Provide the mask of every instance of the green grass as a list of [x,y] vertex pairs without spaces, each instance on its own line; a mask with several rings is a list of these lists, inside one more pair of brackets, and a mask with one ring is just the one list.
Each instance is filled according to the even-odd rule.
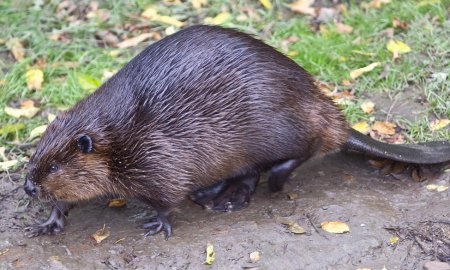
[[[273,46],[281,50],[283,40],[296,35],[300,41],[288,45],[291,57],[320,80],[334,86],[339,90],[351,90],[356,98],[342,107],[349,122],[354,123],[362,120],[372,122],[375,118],[364,113],[359,106],[368,96],[400,93],[412,85],[421,89],[428,102],[426,116],[411,123],[400,117],[393,119],[404,127],[408,137],[413,141],[425,141],[433,139],[450,139],[450,132],[448,128],[432,133],[429,127],[429,119],[450,118],[450,19],[450,0],[432,1],[395,1],[378,9],[364,10],[353,0],[351,7],[339,17],[344,23],[353,27],[351,35],[337,33],[333,22],[323,24],[323,31],[313,31],[310,18],[290,12],[285,1],[273,0],[274,10],[266,11],[257,1],[243,0],[226,1],[210,0],[206,8],[194,10],[188,1],[178,5],[168,5],[152,0],[120,1],[109,0],[100,2],[100,8],[109,10],[110,18],[106,22],[96,19],[90,19],[77,24],[72,24],[64,18],[58,18],[56,11],[60,0],[44,1],[44,5],[34,5],[32,1],[8,1],[0,2],[0,79],[3,83],[0,87],[0,127],[24,122],[25,128],[13,133],[0,135],[0,146],[16,141],[26,142],[30,131],[35,127],[46,123],[46,114],[42,113],[29,120],[11,118],[3,112],[4,107],[20,100],[31,99],[39,101],[43,111],[56,113],[62,108],[70,107],[90,92],[81,88],[77,78],[80,74],[87,74],[101,81],[104,70],[117,70],[144,46],[122,51],[117,58],[109,54],[115,48],[101,47],[96,37],[96,33],[103,30],[109,30],[119,35],[128,34],[123,25],[143,23],[137,17],[148,5],[155,4],[161,14],[172,16],[191,24],[202,22],[206,16],[212,17],[220,12],[229,11],[233,18],[223,25],[234,27],[259,36]],[[409,30],[395,29],[394,38],[403,41],[411,47],[412,51],[394,62],[391,54],[386,48],[388,38],[381,32],[391,27],[394,17],[409,23]],[[28,68],[35,65],[39,59],[45,59],[44,75],[45,79],[42,91],[31,91],[27,89],[25,75]],[[26,58],[19,62],[7,60],[9,51],[4,43],[12,38],[19,38],[26,43]],[[382,66],[356,79],[350,87],[342,85],[342,80],[350,80],[349,74],[351,70],[363,67],[374,62],[381,62]],[[50,34],[59,32],[69,36],[70,42],[53,41],[49,39]],[[244,8],[252,10],[255,15],[247,16],[248,20],[238,20]],[[165,25],[150,23],[152,31],[160,30],[164,37]],[[87,7],[90,1],[77,1],[77,7]],[[385,76],[380,76],[386,66]]]

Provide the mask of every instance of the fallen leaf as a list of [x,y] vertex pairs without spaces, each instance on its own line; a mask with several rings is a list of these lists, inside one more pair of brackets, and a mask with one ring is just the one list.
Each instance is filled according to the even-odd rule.
[[4,249],[6,250],[0,251],[0,256],[4,255],[5,254],[9,251],[9,248]]
[[35,68],[28,70],[25,75],[28,89],[31,90],[41,90],[42,88],[42,84],[44,80],[44,75],[42,71],[42,70]]
[[10,160],[6,161],[0,162],[0,172],[5,171],[6,171],[10,168],[14,166],[18,163],[18,160]]
[[4,110],[6,114],[7,114],[15,118],[25,117],[26,118],[31,118],[36,115],[36,114],[39,110],[40,109],[34,106],[34,102],[31,100],[27,100],[23,102],[22,102],[20,108],[13,108],[6,106]]
[[430,129],[433,131],[439,130],[444,128],[450,124],[450,120],[448,119],[437,119],[430,123]]
[[53,121],[56,117],[57,116],[51,113],[48,113],[47,119],[49,123],[53,122]]
[[113,208],[119,208],[125,206],[127,203],[126,199],[113,199],[109,201],[108,206],[108,207]]
[[295,200],[299,198],[299,194],[298,193],[290,192],[287,194],[288,199],[291,200]]
[[91,19],[96,19],[102,22],[103,22],[107,21],[110,17],[110,13],[108,10],[104,9],[99,9],[97,10],[88,12],[86,15],[86,18]]
[[390,239],[390,244],[393,245],[397,244],[398,240],[399,242],[399,237],[395,236],[392,236]]
[[272,8],[272,4],[270,0],[259,0],[262,5],[268,10],[272,10],[273,6]]
[[259,251],[255,251],[251,253],[250,252],[249,258],[250,256],[250,261],[251,263],[255,263],[259,261],[261,257],[261,255]]
[[354,70],[350,72],[350,76],[353,80],[354,79],[358,77],[367,72],[371,71],[376,67],[381,65],[381,63],[377,62],[375,62],[365,67]]
[[106,229],[105,224],[102,229],[97,230],[94,234],[91,235],[96,242],[98,244],[102,242],[104,240],[110,236],[110,231]]
[[297,222],[295,222],[293,223],[288,226],[288,230],[293,233],[296,234],[304,234],[305,232],[304,228],[300,226]]
[[16,133],[20,130],[24,129],[25,128],[25,124],[23,123],[18,123],[14,124],[9,124],[5,125],[1,128],[0,129],[0,135],[4,135],[12,133]]
[[48,125],[43,125],[39,126],[33,129],[30,133],[29,138],[30,140],[34,138],[39,137],[44,133]]
[[113,47],[117,47],[117,45],[119,42],[119,38],[113,33],[109,31],[101,31],[96,34],[96,36],[102,40],[103,42],[109,46]]
[[352,26],[337,22],[336,25],[336,30],[338,33],[345,34],[349,34],[353,31],[353,27]]
[[370,128],[369,124],[365,121],[360,121],[352,126],[352,128],[364,134],[368,134],[370,130]]
[[158,14],[156,9],[152,7],[148,7],[141,15],[141,16],[152,21],[158,22],[175,26],[179,28],[183,26],[185,24],[175,18],[169,16],[161,15]]
[[417,7],[422,7],[427,5],[431,5],[441,3],[441,0],[424,0],[420,1],[417,5]]
[[23,59],[25,55],[25,50],[22,42],[17,38],[13,38],[6,42],[6,46],[11,52],[16,60],[19,61]]
[[154,33],[144,33],[137,36],[123,41],[117,44],[117,47],[122,49],[125,48],[133,47],[144,41],[149,39],[153,37],[154,35]]
[[409,27],[407,23],[399,20],[398,18],[394,18],[392,24],[394,28],[399,28],[403,30],[407,30]]
[[90,75],[86,74],[79,74],[76,76],[79,84],[83,90],[92,91],[96,89],[101,85],[101,81],[95,78]]
[[432,191],[436,190],[436,191],[440,192],[445,191],[449,188],[448,186],[438,185],[432,184],[430,184],[426,186],[426,189]]
[[202,7],[207,5],[208,1],[209,0],[191,0],[191,3],[194,8],[194,9],[198,9],[202,8]]
[[213,245],[208,243],[206,249],[206,259],[205,264],[212,265],[215,259],[215,254]]
[[360,105],[360,106],[364,113],[369,114],[373,112],[375,107],[375,104],[371,101],[366,101],[364,102]]
[[302,14],[306,14],[314,16],[315,14],[315,10],[312,6],[314,2],[314,0],[299,0],[295,2],[288,5],[292,11],[298,13]]
[[401,54],[407,53],[411,51],[411,48],[406,44],[400,41],[396,41],[391,39],[386,46],[389,51],[393,53],[393,58],[394,60],[400,57],[398,56]]
[[393,135],[396,133],[395,129],[396,125],[394,123],[378,121],[371,126],[372,131],[373,130],[374,130],[380,134],[387,135]]
[[349,226],[345,223],[337,221],[331,222],[322,222],[321,224],[321,228],[325,231],[330,233],[339,234],[345,233],[350,231]]
[[231,19],[232,16],[231,15],[229,12],[223,12],[221,13],[220,13],[213,18],[209,17],[205,18],[204,22],[206,23],[204,24],[219,25],[220,25],[226,22]]
[[379,8],[384,4],[390,3],[392,1],[390,0],[371,0],[373,1],[369,2],[367,6],[370,8]]
[[111,78],[117,71],[115,69],[114,71],[108,70],[104,70],[103,73],[102,81],[105,81]]
[[175,33],[177,31],[175,27],[174,26],[170,26],[166,28],[164,32],[165,32],[166,35],[171,35]]

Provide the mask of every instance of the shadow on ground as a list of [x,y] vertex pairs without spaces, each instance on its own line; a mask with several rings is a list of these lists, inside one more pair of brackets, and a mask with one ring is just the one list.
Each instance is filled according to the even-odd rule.
[[[174,236],[168,241],[163,240],[163,235],[143,238],[144,231],[138,227],[153,215],[151,209],[138,202],[131,201],[124,209],[107,208],[104,201],[93,202],[71,211],[64,235],[48,236],[29,239],[24,236],[23,227],[47,216],[48,208],[28,201],[21,187],[23,181],[18,174],[3,175],[0,185],[1,216],[0,225],[0,255],[0,269],[355,269],[360,268],[383,269],[421,269],[424,262],[432,260],[450,260],[450,204],[449,191],[438,192],[426,190],[425,185],[430,184],[450,185],[450,173],[446,173],[438,178],[421,183],[406,179],[396,179],[392,176],[382,177],[368,165],[366,161],[357,156],[336,154],[312,161],[298,169],[282,193],[270,194],[265,183],[261,183],[249,207],[237,213],[215,213],[206,211],[187,201],[173,216]],[[320,230],[321,221],[345,221],[350,227],[350,233],[335,235]],[[286,217],[299,223],[307,232],[302,235],[291,234],[280,222],[280,217]],[[90,235],[105,224],[112,234],[101,243],[97,245]],[[216,259],[212,266],[204,265],[206,243],[214,244]],[[249,252],[261,251],[261,259],[256,263],[249,263]],[[397,236],[401,239],[394,246],[390,243],[391,236]],[[299,198],[289,201],[287,193],[295,193]]]

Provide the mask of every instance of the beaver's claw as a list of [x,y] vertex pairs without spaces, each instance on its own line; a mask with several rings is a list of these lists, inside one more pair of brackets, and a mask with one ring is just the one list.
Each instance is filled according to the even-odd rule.
[[143,224],[142,228],[147,229],[152,229],[144,235],[146,237],[152,235],[154,235],[162,231],[164,231],[166,241],[172,234],[172,229],[171,225],[168,221],[167,217],[164,216],[160,214],[159,214],[153,218],[150,222]]

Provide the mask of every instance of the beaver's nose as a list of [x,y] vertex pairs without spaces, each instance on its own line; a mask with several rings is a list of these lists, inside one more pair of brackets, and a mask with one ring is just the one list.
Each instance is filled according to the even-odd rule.
[[27,178],[24,185],[24,189],[27,194],[33,198],[37,196],[37,189],[33,182],[28,179]]

